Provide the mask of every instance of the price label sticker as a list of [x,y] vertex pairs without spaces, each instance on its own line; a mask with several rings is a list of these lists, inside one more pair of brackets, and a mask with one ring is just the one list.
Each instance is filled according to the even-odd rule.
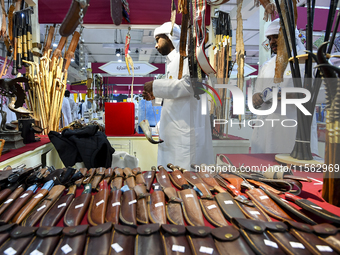
[[65,207],[66,205],[66,203],[63,203],[59,205],[58,206],[57,208]]
[[216,204],[215,206],[214,204],[207,207],[209,210],[216,208]]
[[148,175],[147,178],[151,178],[152,176],[153,175]]
[[209,178],[211,176],[209,174],[205,174],[205,177]]
[[10,247],[3,252],[7,255],[13,255],[17,253],[18,252],[11,247]]
[[257,211],[250,211],[251,214],[255,215],[259,215],[261,214]]
[[29,254],[32,255],[44,255],[44,254],[36,249],[36,250],[33,251]]
[[121,252],[122,250],[123,252],[123,248],[117,243],[112,244],[111,246],[115,251],[117,253]]
[[96,203],[96,206],[98,206],[105,202],[104,200],[100,200],[100,201]]
[[201,246],[199,250],[199,252],[209,254],[213,254],[213,250],[214,252],[213,248]]
[[172,247],[172,251],[178,252],[185,253],[185,247],[180,245],[175,245],[175,243]]
[[227,204],[234,204],[232,200],[225,200],[224,203]]
[[260,197],[261,200],[268,199],[269,197],[265,195],[261,196]]
[[278,248],[278,247],[277,243],[271,241],[266,239],[264,239],[265,246],[266,245],[274,248]]
[[292,247],[293,248],[305,249],[305,247],[302,243],[296,242],[290,242],[290,244]]
[[330,247],[326,245],[316,245],[317,249],[322,252],[333,252],[333,249]]
[[133,204],[137,202],[137,200],[133,200],[129,202],[129,205]]
[[43,197],[43,194],[40,193],[38,194],[33,198],[38,198]]
[[44,205],[37,209],[37,211],[43,210],[42,209],[46,208],[46,205]]
[[12,202],[13,200],[14,199],[9,199],[5,201],[4,204],[7,204]]
[[177,178],[180,179],[181,177],[181,175],[177,175]]
[[82,204],[76,205],[75,208],[76,209],[80,208],[84,206],[83,202]]
[[235,186],[231,185],[229,185],[230,188],[235,189],[236,189]]
[[114,202],[116,203],[112,203],[112,207],[119,206],[122,204],[119,202]]
[[195,176],[190,177],[195,180],[198,178]]
[[163,202],[158,202],[160,203],[156,203],[155,206],[156,207],[163,206],[164,205]]
[[164,175],[162,175],[162,178],[165,179],[167,177]]
[[24,194],[20,196],[20,198],[24,198],[29,195],[27,194],[29,193],[24,193]]
[[186,196],[185,194],[186,198],[193,197],[191,198],[195,197],[191,194],[186,194]]
[[67,244],[65,244],[62,248],[61,246],[61,250],[66,254],[70,253],[72,250],[72,248]]

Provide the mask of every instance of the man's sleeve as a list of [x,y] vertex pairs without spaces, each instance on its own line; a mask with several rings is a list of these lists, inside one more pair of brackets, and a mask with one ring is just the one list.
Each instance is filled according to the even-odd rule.
[[166,79],[154,80],[153,83],[153,93],[156,98],[172,99],[191,96],[193,92],[191,85],[190,78],[190,76],[184,76],[181,80],[175,79]]

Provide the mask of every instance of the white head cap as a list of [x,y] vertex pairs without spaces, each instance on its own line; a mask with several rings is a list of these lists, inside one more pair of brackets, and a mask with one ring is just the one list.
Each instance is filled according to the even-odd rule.
[[156,28],[154,32],[154,37],[158,36],[156,35],[164,34],[170,39],[174,47],[177,48],[179,45],[181,29],[180,28],[177,24],[174,24],[173,30],[173,34],[172,36],[170,35],[171,29],[171,22],[167,22],[165,23],[159,27]]
[[277,35],[279,34],[280,26],[280,19],[276,19],[270,23],[265,32],[265,35],[266,37],[270,35]]

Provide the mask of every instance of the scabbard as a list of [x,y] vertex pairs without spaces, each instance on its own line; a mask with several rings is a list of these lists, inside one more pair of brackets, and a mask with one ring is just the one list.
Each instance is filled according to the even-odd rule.
[[85,185],[91,182],[94,175],[96,171],[96,168],[93,168],[89,169],[84,177],[83,184],[84,185]]
[[197,172],[197,175],[202,179],[204,183],[208,185],[210,190],[214,190],[214,186],[216,185],[219,186],[219,184],[217,182],[210,173],[206,172]]
[[9,239],[11,231],[18,225],[14,223],[11,224],[7,224],[2,226],[0,226],[0,246],[6,241]]
[[166,251],[166,254],[170,254],[177,255],[186,254],[190,255],[194,253],[191,252],[190,246],[186,237],[186,229],[184,225],[182,226],[175,226],[168,224],[164,224],[161,226],[161,230],[163,242],[164,247]]
[[[78,1],[74,0],[71,5],[59,29],[60,31],[60,35],[67,37],[69,36],[75,31],[79,24],[80,16],[80,4]],[[90,0],[86,0],[86,6],[83,10],[83,14],[85,17]]]
[[203,183],[201,183],[194,186],[199,190],[200,198],[199,203],[200,203],[202,210],[203,213],[206,219],[213,225],[217,227],[229,226],[223,215],[218,205],[213,196],[209,190],[208,186]]
[[285,254],[298,254],[305,255],[310,254],[310,253],[295,237],[288,232],[288,228],[287,225],[281,222],[267,222],[265,223],[266,227],[266,231],[269,236],[276,242],[281,250],[285,252]]
[[156,168],[151,168],[153,169],[152,171],[148,171],[143,174],[146,185],[147,191],[150,191],[152,183],[153,183],[155,175]]
[[12,230],[10,234],[10,239],[5,242],[0,248],[0,254],[8,254],[10,253],[8,252],[13,252],[9,254],[23,254],[21,253],[26,249],[28,245],[34,237],[35,233],[38,228],[36,227],[26,227],[18,226]]
[[82,255],[84,250],[86,239],[86,234],[89,226],[87,225],[79,225],[81,226],[71,227],[67,227],[63,229],[63,236],[55,250],[53,254],[54,255],[63,255],[67,254],[78,255]]
[[126,167],[123,171],[125,175],[126,183],[130,189],[133,189],[135,185],[136,187],[135,175],[133,174],[131,169]]
[[126,226],[115,224],[111,240],[111,244],[110,248],[109,255],[134,255],[135,241],[135,237],[136,239],[137,232],[136,228],[128,226]]
[[4,224],[10,221],[17,213],[26,203],[32,197],[34,193],[37,188],[37,185],[34,185],[30,187],[15,200],[11,205],[0,217],[0,223],[3,224]]
[[[261,186],[268,190],[269,190],[274,193],[280,195],[278,194],[282,194],[282,192],[262,182],[261,182],[254,180],[248,179],[248,182],[257,187],[261,187]],[[289,188],[288,192],[290,190]]]
[[183,189],[183,185],[185,187],[190,187],[188,183],[183,175],[181,171],[177,170],[175,170],[169,174],[169,176],[173,184],[179,189]]
[[290,205],[290,203],[286,200],[275,194],[267,190],[264,190],[265,193],[276,203],[282,208],[286,211],[288,211],[296,216],[302,220],[306,223],[313,225],[316,225],[317,223],[298,210],[294,207]]
[[232,174],[222,173],[220,171],[219,175],[226,180],[231,184],[238,190],[241,191],[241,185],[243,181],[243,179],[237,176]]
[[45,196],[49,193],[49,189],[53,186],[50,185],[53,185],[53,181],[49,181],[45,183],[45,184],[30,200],[26,203],[14,217],[12,221],[18,224],[22,222],[25,218]]
[[42,218],[40,222],[40,226],[44,226],[48,227],[49,226],[53,226],[57,225],[60,220],[64,215],[67,209],[75,197],[76,188],[75,184],[69,188],[69,192],[65,195],[61,197],[55,203],[47,212]]
[[148,224],[149,222],[148,217],[147,200],[146,200],[149,195],[150,197],[150,193],[147,193],[145,184],[135,185],[134,190],[135,191],[137,198],[137,212],[136,216],[137,218],[137,222],[140,224]]
[[30,244],[25,250],[23,254],[23,255],[27,255],[36,254],[33,252],[35,252],[39,251],[41,255],[42,254],[46,255],[50,255],[52,254],[60,239],[62,232],[63,228],[61,227],[41,227],[36,231],[36,235]]
[[106,168],[104,176],[104,181],[105,179],[108,184],[109,184],[114,173],[114,170],[111,168]]
[[334,250],[339,253],[340,253],[340,233],[339,229],[332,225],[327,223],[323,223],[321,224],[320,224],[313,226],[314,231],[319,238],[326,243]]
[[96,172],[92,180],[91,185],[92,183],[92,188],[93,190],[97,190],[97,187],[101,180],[103,179],[105,172],[106,169],[102,167],[96,169]]
[[110,186],[112,190],[113,188],[114,187],[119,190],[120,190],[123,184],[123,170],[120,168],[115,168],[114,171],[115,175],[113,181],[112,179],[111,184]]
[[255,204],[256,204],[269,215],[280,220],[294,220],[286,213],[270,198],[266,195],[262,189],[254,189],[256,188],[246,191],[247,194]]
[[253,251],[257,254],[264,254],[269,255],[273,254],[277,255],[281,255],[285,254],[279,247],[275,240],[266,232],[266,227],[265,222],[256,221],[249,219],[243,219],[233,218],[232,223],[237,227],[238,227],[241,234]]
[[237,201],[235,201],[239,206],[244,215],[246,215],[247,218],[260,221],[264,221],[269,222],[267,221],[272,221],[270,217],[256,204],[250,205],[242,203],[240,203]]
[[43,201],[39,203],[29,215],[22,221],[22,225],[25,226],[34,226],[48,210],[56,201],[61,195],[63,192],[65,188],[65,186],[61,185],[56,185],[50,190],[49,195],[45,197]]
[[15,189],[1,205],[0,210],[0,216],[17,198],[24,192],[25,188],[25,185],[21,185]]
[[5,199],[11,195],[11,193],[19,186],[16,184],[14,185],[13,185],[0,191],[0,203],[2,203]]
[[330,246],[316,235],[312,226],[307,224],[290,221],[286,221],[286,225],[287,223],[289,227],[289,232],[300,242],[313,254],[321,255],[322,254],[337,254]]
[[122,199],[119,217],[122,222],[127,225],[137,225],[136,217],[137,201],[136,194],[134,190],[129,190],[122,193]]
[[163,167],[159,166],[159,171],[160,172],[156,173],[156,177],[157,181],[163,189],[170,187],[172,187],[170,179],[168,173]]
[[164,247],[163,249],[162,239],[159,230],[161,225],[157,224],[147,224],[149,225],[144,225],[138,226],[137,231],[137,235],[135,245],[135,255],[139,255],[152,254],[162,255],[165,254]]
[[194,186],[199,183],[202,183],[203,182],[202,179],[199,178],[195,172],[189,171],[188,170],[183,172],[183,175],[187,181],[190,185]]
[[206,254],[217,255],[219,254],[216,247],[213,239],[211,235],[211,228],[203,226],[188,226],[186,227],[189,233],[187,237],[193,254]]
[[165,202],[165,196],[163,191],[159,190],[155,190],[148,199],[148,211],[150,222],[154,223],[165,224],[167,223],[166,217]]
[[110,222],[96,226],[90,227],[88,230],[88,236],[86,242],[85,250],[84,254],[87,255],[97,254],[98,255],[107,255],[110,248],[111,234],[112,224],[113,223]]
[[121,199],[122,191],[120,190],[111,190],[109,200],[107,207],[106,215],[105,219],[107,222],[111,222],[114,224],[118,224],[119,222],[119,215],[121,204]]
[[87,184],[83,192],[80,196],[75,198],[70,205],[67,210],[64,217],[64,224],[67,226],[71,227],[78,226],[81,222],[87,210],[90,203],[92,197],[91,194],[91,184]]
[[88,170],[86,169],[88,168],[80,168],[79,171],[81,172],[84,177],[81,178],[75,182],[76,186],[79,187],[80,187],[86,177],[86,174]]
[[227,192],[223,193],[219,193],[215,195],[215,199],[223,214],[228,221],[235,217],[242,218],[246,218],[239,206],[232,196],[228,193]]
[[168,199],[168,203],[166,205],[166,212],[167,218],[171,224],[180,225],[184,225],[184,221],[181,203],[183,202],[178,196],[176,189],[172,187],[170,187],[163,190]]
[[100,185],[99,192],[93,196],[92,197],[91,203],[89,207],[88,216],[88,222],[93,226],[99,225],[105,223],[105,217],[107,206],[110,190],[109,190],[107,182],[105,180],[101,182],[100,181]]
[[137,167],[137,168],[132,169],[132,173],[135,175],[136,181],[136,185],[141,184],[147,185],[146,184],[143,173],[142,172],[140,168],[141,167]]
[[240,254],[255,255],[255,254],[244,239],[240,234],[238,230],[233,226],[226,226],[224,227],[212,229],[211,233],[214,239],[215,243],[217,249],[220,254],[231,255]]
[[183,205],[183,214],[186,221],[189,225],[194,226],[205,226],[202,212],[196,193],[193,189],[187,189],[178,192],[179,198],[183,200],[182,207]]

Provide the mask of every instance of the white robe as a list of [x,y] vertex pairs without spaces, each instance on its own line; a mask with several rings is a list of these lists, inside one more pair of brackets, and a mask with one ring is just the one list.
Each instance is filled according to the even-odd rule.
[[72,97],[68,97],[69,105],[70,103],[71,113],[72,121],[76,119],[77,119],[77,110],[78,110],[75,102],[73,98]]
[[[269,115],[257,116],[257,120],[262,120],[265,124],[261,127],[255,127],[252,134],[251,143],[251,153],[291,153],[294,147],[296,135],[297,127],[283,127],[280,122],[285,119],[292,119],[297,120],[297,110],[295,105],[287,105],[287,115],[285,116],[281,115],[281,103],[279,101],[275,112]],[[274,79],[276,62],[276,55],[264,64],[259,73],[258,76],[253,93],[260,93],[268,87],[276,86],[281,88],[286,87],[294,87],[289,63],[284,73],[284,82],[276,85],[273,80]],[[315,114],[314,114],[312,123],[311,140],[311,152],[317,154],[318,152],[317,129]],[[260,110],[265,110],[271,108],[271,104],[263,103],[259,109]],[[279,121],[274,121],[274,127],[272,127],[272,121],[266,121],[266,120],[275,119],[279,119]],[[302,75],[304,73],[304,69],[303,65],[300,65],[300,71]],[[293,125],[292,121],[284,124],[287,125]],[[260,122],[256,122],[256,126],[260,126]],[[248,100],[252,100],[250,97]]]
[[71,112],[71,108],[69,102],[69,101],[65,96],[63,99],[62,105],[63,121],[64,127],[69,125],[72,121]]
[[178,50],[173,50],[167,57],[167,68],[166,79],[154,80],[153,85],[153,91],[154,97],[164,98],[161,115],[159,132],[161,139],[165,141],[158,145],[158,160],[157,164],[165,167],[169,162],[189,170],[191,164],[210,164],[214,163],[214,157],[213,153],[211,129],[209,115],[201,115],[201,100],[197,100],[193,95],[193,90],[191,86],[187,59],[185,59],[183,69],[183,78],[178,81],[179,62],[180,56]]

